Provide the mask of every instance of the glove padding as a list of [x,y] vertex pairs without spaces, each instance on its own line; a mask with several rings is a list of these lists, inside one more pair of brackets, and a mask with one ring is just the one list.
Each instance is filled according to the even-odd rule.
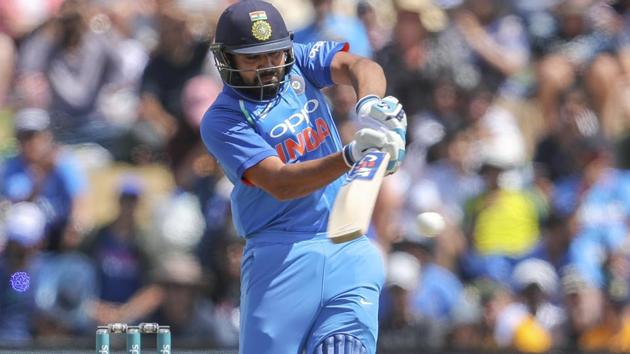
[[404,141],[406,136],[407,122],[406,114],[398,99],[392,96],[388,96],[382,99],[374,95],[369,95],[360,99],[357,103],[355,107],[360,123],[371,128],[383,127],[390,130],[394,131],[399,134]]
[[388,96],[382,99],[375,95],[367,95],[358,101],[355,107],[361,125],[381,131],[387,135],[389,140],[397,149],[396,153],[389,152],[391,157],[388,169],[387,174],[391,174],[397,171],[405,155],[407,120],[406,114],[398,99],[392,96]]
[[388,153],[390,156],[390,161],[388,165],[386,174],[391,174],[397,171],[404,156],[405,152],[405,144],[401,137],[395,132],[388,130],[378,130],[370,128],[363,128],[355,133],[353,141],[343,147],[343,155],[345,163],[350,167],[372,150],[376,150]]

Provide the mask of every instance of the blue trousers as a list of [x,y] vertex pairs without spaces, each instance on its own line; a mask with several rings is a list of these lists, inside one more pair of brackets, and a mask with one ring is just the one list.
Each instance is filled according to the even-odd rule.
[[369,353],[375,353],[378,330],[378,311],[379,297],[384,280],[384,268],[382,256],[376,247],[366,236],[341,244],[335,244],[324,238],[309,239],[293,242],[288,238],[259,239],[255,237],[247,241],[242,262],[241,275],[241,305],[240,354],[310,354],[321,341],[333,334],[345,334],[353,336],[361,341]]

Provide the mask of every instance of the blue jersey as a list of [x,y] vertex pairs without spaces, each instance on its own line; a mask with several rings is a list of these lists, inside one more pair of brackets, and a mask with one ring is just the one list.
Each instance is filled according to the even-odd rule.
[[337,52],[348,48],[347,44],[332,42],[316,42],[307,44],[294,44],[295,63],[292,67],[288,81],[281,89],[277,97],[270,102],[258,102],[244,99],[231,88],[226,86],[213,104],[205,114],[201,126],[201,136],[208,150],[217,160],[234,186],[231,197],[233,221],[238,233],[247,238],[263,234],[288,235],[311,234],[315,237],[325,237],[328,216],[341,183],[342,178],[304,197],[287,201],[279,201],[263,190],[248,183],[243,178],[244,172],[270,156],[276,156],[286,163],[294,163],[317,159],[342,150],[342,145],[325,98],[320,89],[332,85],[330,63]]

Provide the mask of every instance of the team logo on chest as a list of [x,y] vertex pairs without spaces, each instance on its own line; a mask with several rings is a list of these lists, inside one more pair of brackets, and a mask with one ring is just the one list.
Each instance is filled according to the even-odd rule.
[[294,91],[299,95],[303,94],[305,91],[305,83],[303,77],[302,77],[298,75],[291,75],[291,86]]

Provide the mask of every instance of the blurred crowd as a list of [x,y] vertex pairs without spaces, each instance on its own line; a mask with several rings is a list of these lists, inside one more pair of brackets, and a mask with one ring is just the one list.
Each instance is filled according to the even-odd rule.
[[[390,352],[412,352],[418,348],[465,350],[574,351],[630,352],[630,123],[630,0],[280,0],[275,1],[298,42],[329,40],[350,42],[350,51],[376,60],[386,71],[389,93],[402,101],[409,118],[407,157],[399,173],[385,179],[368,236],[381,247],[388,274],[380,306],[380,348]],[[222,88],[208,49],[217,17],[233,0],[1,0],[0,5],[0,347],[25,347],[67,339],[92,338],[97,324],[151,321],[170,325],[176,343],[199,343],[208,348],[234,348],[238,345],[240,261],[244,242],[232,229],[229,202],[231,186],[214,159],[205,152],[198,133],[200,118]],[[340,86],[325,91],[344,140],[348,141],[358,126],[353,88]],[[429,211],[443,215],[446,227],[435,236],[420,233],[416,215]]]

